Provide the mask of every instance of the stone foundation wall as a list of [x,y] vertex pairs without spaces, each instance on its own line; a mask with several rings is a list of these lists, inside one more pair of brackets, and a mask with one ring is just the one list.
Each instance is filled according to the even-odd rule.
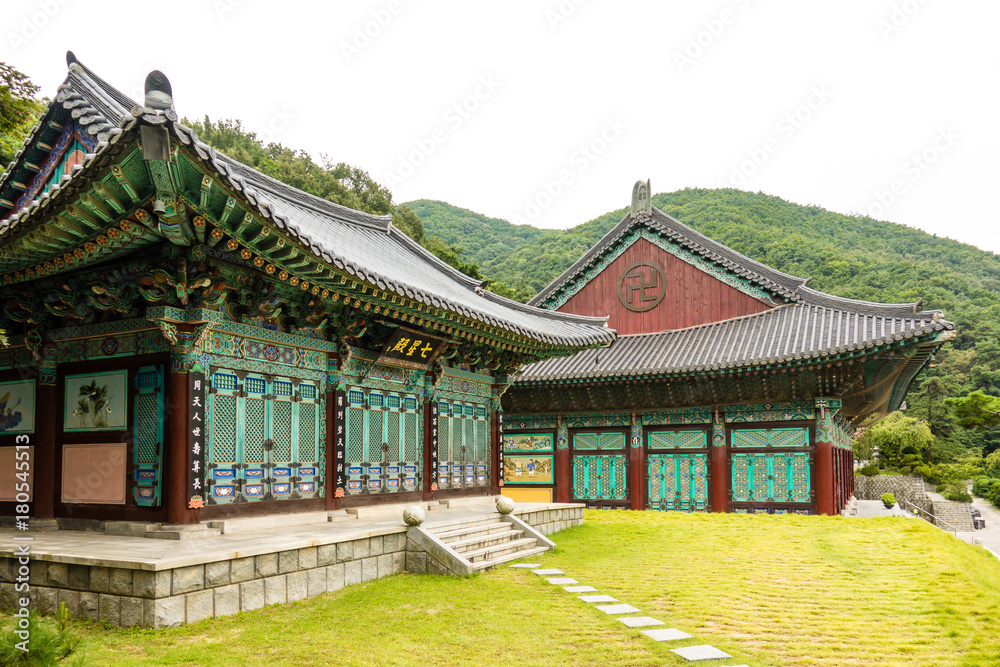
[[931,512],[931,504],[926,494],[923,479],[918,476],[890,475],[881,475],[870,477],[863,475],[855,475],[855,497],[860,500],[881,500],[882,493],[893,493],[902,509],[912,511],[911,507],[900,501],[907,501],[919,507],[925,511]]
[[520,512],[515,512],[517,516],[541,533],[547,535],[572,526],[582,525],[583,521],[583,506],[579,507],[568,507]]
[[[138,626],[150,628],[166,628],[214,617],[258,609],[266,605],[296,601],[350,585],[404,572],[405,566],[406,532],[159,571],[80,565],[31,560],[29,597],[41,613],[54,613],[62,601],[73,615],[118,626]],[[18,594],[13,584],[18,565],[14,558],[0,558],[0,609],[13,612]]]

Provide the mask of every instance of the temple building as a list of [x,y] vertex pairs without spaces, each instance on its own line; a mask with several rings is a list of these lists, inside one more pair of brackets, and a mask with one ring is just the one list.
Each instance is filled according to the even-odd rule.
[[843,508],[853,491],[852,429],[868,416],[898,410],[911,383],[938,347],[954,337],[954,326],[937,311],[923,311],[920,304],[878,304],[837,297],[811,289],[806,280],[779,272],[715,242],[652,206],[649,182],[635,184],[630,212],[587,253],[529,302],[560,313],[609,317],[608,325],[620,334],[609,348],[588,350],[527,365],[503,397],[506,495],[523,500],[583,502],[592,507],[778,514],[836,514]]
[[67,77],[0,183],[0,325],[11,339],[0,355],[0,517],[19,514],[15,449],[25,444],[31,456],[31,513],[34,527],[84,520],[183,524],[233,516],[338,509],[370,504],[497,494],[501,485],[499,400],[519,366],[610,344],[615,336],[603,316],[585,316],[518,304],[483,290],[478,282],[446,265],[393,226],[390,218],[349,209],[280,183],[208,147],[177,119],[170,83],[159,71],[148,75],[142,102],[132,101],[69,54]]

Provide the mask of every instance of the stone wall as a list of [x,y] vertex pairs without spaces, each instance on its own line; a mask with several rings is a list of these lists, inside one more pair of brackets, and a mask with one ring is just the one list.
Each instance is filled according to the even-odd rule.
[[516,515],[543,535],[547,535],[572,526],[582,525],[583,521],[583,506],[577,507],[567,507],[528,511],[515,511]]
[[881,475],[870,477],[863,475],[855,475],[855,497],[860,500],[881,500],[882,493],[892,493],[896,498],[902,510],[913,511],[911,507],[902,501],[907,501],[926,511],[931,511],[930,502],[925,492],[923,479],[918,476],[890,475]]
[[[405,566],[406,534],[400,533],[158,571],[81,565],[32,560],[30,564],[30,597],[41,613],[54,613],[62,601],[73,615],[118,626],[138,626],[150,628],[166,628],[214,617],[258,609],[266,605],[296,601],[350,585],[404,572]],[[13,583],[17,565],[13,558],[0,558],[0,610],[15,610],[16,596]]]

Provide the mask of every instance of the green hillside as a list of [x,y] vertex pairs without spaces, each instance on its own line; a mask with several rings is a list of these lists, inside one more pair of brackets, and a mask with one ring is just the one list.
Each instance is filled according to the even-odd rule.
[[[929,420],[946,447],[983,446],[989,451],[1000,445],[1000,433],[975,434],[953,428],[942,400],[980,389],[992,395],[1000,395],[1000,255],[894,223],[835,213],[815,206],[802,206],[769,195],[732,190],[687,189],[653,196],[654,205],[697,230],[750,257],[793,275],[812,278],[810,287],[836,295],[879,302],[910,302],[923,298],[927,309],[940,309],[957,324],[958,337],[921,376],[921,385],[909,394],[910,415]],[[511,224],[439,202],[421,200],[406,204],[421,218],[427,235],[440,237],[449,245],[463,249],[462,260],[478,264],[488,278],[515,286],[522,280],[529,292],[536,293],[580,257],[625,215],[626,209],[616,210],[568,230],[542,230]]]

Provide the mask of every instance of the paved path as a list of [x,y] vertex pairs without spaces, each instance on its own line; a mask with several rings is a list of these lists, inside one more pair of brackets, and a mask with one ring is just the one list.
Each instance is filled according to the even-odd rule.
[[986,522],[985,528],[971,532],[959,532],[960,536],[970,537],[977,540],[985,547],[992,551],[1000,557],[1000,509],[988,501],[978,497],[974,497],[973,506],[980,511]]

